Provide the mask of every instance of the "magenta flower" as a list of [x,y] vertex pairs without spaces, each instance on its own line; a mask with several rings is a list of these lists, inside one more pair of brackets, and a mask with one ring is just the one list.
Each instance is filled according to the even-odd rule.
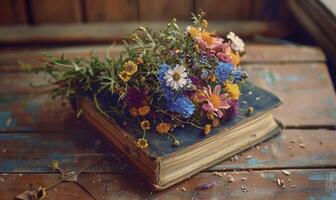
[[229,95],[226,93],[220,93],[221,91],[221,87],[220,85],[216,85],[213,91],[212,91],[210,86],[204,88],[203,93],[204,91],[204,95],[198,97],[200,101],[204,102],[205,101],[206,103],[202,105],[203,110],[207,111],[208,112],[213,112],[218,118],[222,118],[224,114],[223,115],[223,110],[230,108],[230,106],[228,102],[229,100]]

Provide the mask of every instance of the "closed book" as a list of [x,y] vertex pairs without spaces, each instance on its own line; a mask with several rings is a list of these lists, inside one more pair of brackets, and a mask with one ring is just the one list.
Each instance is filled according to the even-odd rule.
[[[142,149],[136,147],[137,138],[141,137],[142,133],[138,127],[138,122],[134,119],[122,119],[117,116],[111,116],[104,114],[97,110],[94,100],[88,96],[79,97],[77,100],[77,107],[80,111],[82,116],[102,133],[109,143],[119,152],[125,155],[126,160],[138,169],[143,176],[154,189],[158,190],[166,188],[181,181],[234,155],[263,141],[279,133],[283,128],[282,124],[278,121],[274,119],[270,111],[279,106],[282,102],[277,96],[246,81],[241,88],[241,96],[239,100],[239,111],[238,115],[229,120],[224,121],[216,128],[212,129],[209,135],[204,135],[203,130],[190,126],[186,126],[183,128],[177,128],[172,132],[179,142],[179,146],[173,146],[170,138],[161,136],[153,130],[149,130],[146,134],[146,138],[149,144],[148,148]],[[102,111],[110,104],[102,102],[100,103]]]

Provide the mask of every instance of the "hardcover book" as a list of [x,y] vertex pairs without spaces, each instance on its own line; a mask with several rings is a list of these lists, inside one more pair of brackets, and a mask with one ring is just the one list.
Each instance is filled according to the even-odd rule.
[[[174,147],[169,140],[155,133],[155,131],[148,131],[147,135],[147,139],[150,144],[148,148],[142,149],[136,147],[137,138],[142,134],[136,131],[137,121],[126,122],[116,116],[108,116],[104,115],[97,110],[92,99],[85,97],[78,98],[78,107],[83,116],[102,133],[105,137],[117,150],[125,155],[127,160],[141,172],[145,180],[147,180],[153,188],[158,190],[166,188],[174,184],[218,163],[279,133],[283,128],[282,124],[278,121],[274,119],[270,111],[281,104],[281,100],[273,94],[260,88],[249,82],[246,82],[241,89],[243,93],[239,100],[240,108],[238,116],[223,124],[212,131],[211,135],[205,136],[202,131],[191,126],[176,129],[174,133],[180,144],[178,147]],[[101,103],[102,109],[109,104]],[[253,108],[253,112],[249,113],[249,108]]]

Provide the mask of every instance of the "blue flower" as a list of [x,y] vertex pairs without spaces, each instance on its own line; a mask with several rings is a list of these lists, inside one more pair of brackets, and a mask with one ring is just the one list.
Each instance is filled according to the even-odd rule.
[[246,72],[245,72],[239,68],[237,69],[232,72],[233,76],[233,82],[236,83],[242,81],[245,77],[246,79],[247,75]]
[[171,67],[167,64],[161,64],[160,67],[158,75],[159,73],[159,80],[162,88],[163,84],[165,87],[166,83],[165,85],[165,80],[164,78],[165,74],[170,68]]
[[170,110],[168,111],[175,112],[181,114],[182,117],[187,118],[191,116],[195,111],[195,107],[191,100],[185,96],[181,95],[181,94],[171,90],[172,89],[166,86],[166,82],[164,78],[165,74],[170,68],[170,66],[166,64],[162,64],[161,66],[160,64],[159,74],[158,72],[159,77],[160,85],[164,96],[166,100],[166,107]]
[[168,109],[172,112],[176,112],[180,114],[184,118],[188,118],[192,116],[192,115],[195,111],[195,107],[191,100],[188,98],[184,96],[179,96],[175,99],[167,99],[167,105]]
[[232,72],[234,68],[233,64],[224,62],[219,62],[216,68],[215,74],[217,79],[222,82],[223,82],[229,79]]

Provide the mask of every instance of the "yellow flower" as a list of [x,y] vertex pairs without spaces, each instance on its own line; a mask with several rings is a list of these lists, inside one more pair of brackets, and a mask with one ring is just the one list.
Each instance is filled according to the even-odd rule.
[[34,194],[34,198],[40,200],[42,200],[46,198],[46,193],[47,195],[45,188],[44,188],[40,186],[35,192]]
[[216,77],[215,74],[213,74],[208,77],[208,78],[210,82],[215,82],[216,81]]
[[160,123],[156,126],[157,133],[158,132],[161,134],[168,134],[168,133],[170,129],[170,124],[162,122]]
[[124,71],[122,71],[119,75],[120,78],[125,82],[129,81],[131,77],[131,76],[128,72]]
[[208,44],[209,45],[211,45],[213,43],[213,39],[214,39],[209,32],[205,31],[204,30],[201,34],[201,36],[202,40]]
[[207,135],[211,132],[211,124],[207,124],[206,126],[205,124],[204,130],[204,134]]
[[138,116],[138,110],[136,108],[132,107],[130,108],[128,109],[130,110],[128,110],[131,116],[136,117]]
[[240,62],[240,58],[239,54],[231,53],[230,56],[235,67],[237,67],[237,66]]
[[134,62],[130,61],[129,61],[125,63],[124,63],[123,67],[124,71],[128,73],[130,75],[132,75],[137,72],[138,68],[138,67]]
[[187,29],[188,32],[191,36],[192,37],[194,38],[200,35],[200,29],[192,26],[188,26]]
[[150,129],[150,122],[147,120],[145,120],[140,123],[141,128],[145,131]]
[[208,26],[208,21],[205,19],[204,18],[201,22],[204,28],[207,28]]
[[146,105],[141,107],[138,109],[138,114],[141,116],[143,116],[147,115],[150,111],[150,106]]
[[240,90],[238,84],[235,84],[228,81],[226,81],[225,84],[225,88],[227,92],[228,92],[232,99],[237,100],[239,99],[240,95]]
[[136,148],[137,147],[141,149],[144,149],[148,147],[148,143],[146,139],[142,138],[140,140],[139,138],[136,144]]

